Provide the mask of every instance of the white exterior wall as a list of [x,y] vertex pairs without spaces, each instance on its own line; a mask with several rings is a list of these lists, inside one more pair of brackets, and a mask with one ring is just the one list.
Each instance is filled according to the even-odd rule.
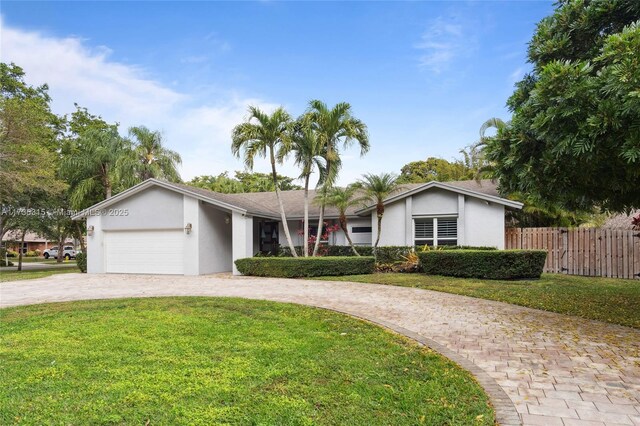
[[[353,233],[353,227],[367,227],[371,226],[371,222],[369,218],[364,217],[362,218],[358,218],[348,219],[347,226],[349,233],[354,245],[368,246],[372,245],[372,233]],[[348,241],[341,229],[338,233],[336,245],[348,245]]]
[[87,216],[87,228],[94,227],[93,235],[87,235],[86,244],[87,266],[87,273],[105,273],[103,241],[102,222],[102,216]]
[[[404,199],[385,206],[385,211],[382,220],[382,229],[379,246],[405,245],[406,218],[406,203]],[[372,244],[375,243],[377,236],[377,215],[375,210],[371,213],[372,239]]]
[[[253,249],[254,239],[254,230],[253,225],[254,221],[252,216],[246,216],[243,214],[237,212],[233,212],[231,221],[232,227],[232,259],[234,263],[238,259],[252,257],[254,253]],[[240,274],[233,262],[233,273],[235,275],[241,275]]]
[[[150,187],[143,191],[133,195],[105,209],[105,214],[100,214],[103,218],[102,225],[104,230],[147,229],[184,229],[185,225],[183,203],[183,195],[160,187]],[[109,212],[115,213],[121,209],[127,209],[128,213],[124,215],[109,214]]]
[[465,245],[474,246],[492,246],[500,249],[504,249],[504,240],[505,218],[504,206],[499,204],[491,203],[472,197],[465,197],[464,233]]
[[199,239],[199,274],[206,274],[224,272],[228,272],[232,270],[232,233],[231,214],[216,208],[206,203],[200,202],[198,235]]

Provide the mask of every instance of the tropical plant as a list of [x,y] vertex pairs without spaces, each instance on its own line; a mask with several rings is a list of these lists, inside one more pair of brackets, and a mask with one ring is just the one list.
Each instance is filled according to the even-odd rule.
[[255,156],[259,156],[264,158],[268,157],[271,164],[273,182],[279,207],[282,224],[288,244],[293,256],[297,257],[290,233],[278,184],[278,177],[276,169],[276,162],[281,163],[281,158],[291,147],[291,133],[292,123],[291,116],[282,108],[278,108],[270,115],[253,106],[249,106],[249,118],[234,128],[232,132],[232,153],[238,158],[243,157],[245,165],[248,169],[253,170]]
[[326,205],[336,207],[339,213],[339,224],[353,252],[356,256],[360,256],[353,243],[348,230],[346,212],[348,208],[353,207],[357,205],[361,205],[363,200],[362,197],[357,197],[357,193],[358,189],[357,185],[352,185],[345,188],[337,187],[333,187],[329,189],[325,198],[321,195],[316,199],[320,202],[324,202]]
[[382,225],[382,219],[385,211],[384,200],[394,193],[399,189],[398,184],[398,178],[395,174],[383,173],[378,175],[372,174],[365,174],[362,179],[358,181],[358,185],[364,192],[364,197],[370,201],[376,204],[377,224],[377,237],[373,248],[377,248],[379,243]]
[[163,142],[161,133],[157,131],[153,131],[144,126],[138,126],[129,128],[129,136],[133,138],[134,169],[139,181],[144,181],[151,178],[159,178],[174,182],[182,182],[177,168],[182,162],[181,157],[178,153],[163,146]]
[[102,130],[94,129],[88,130],[66,148],[60,166],[61,175],[66,177],[71,186],[70,200],[73,207],[85,206],[88,195],[97,193],[101,194],[102,199],[110,198],[114,192],[133,186],[137,182],[132,170],[127,167],[132,154],[130,141],[121,137],[115,127]]
[[319,175],[316,187],[322,184],[326,176],[325,161],[322,155],[322,147],[315,131],[312,127],[307,124],[310,122],[302,117],[296,124],[295,132],[293,134],[293,143],[291,147],[295,165],[299,167],[301,171],[299,178],[304,180],[304,207],[303,230],[303,237],[304,245],[303,249],[304,257],[309,257],[309,187],[311,175],[316,171]]
[[[352,110],[350,104],[344,102],[336,104],[333,108],[329,109],[325,103],[319,100],[311,100],[305,116],[305,120],[316,134],[319,143],[325,160],[326,175],[324,187],[329,188],[335,183],[341,167],[340,149],[349,147],[355,143],[359,144],[361,156],[369,150],[369,139],[366,125],[360,120],[352,116]],[[318,224],[320,230],[324,221],[325,202],[321,201]],[[318,239],[314,246],[313,255],[317,254],[320,244]],[[325,192],[323,199],[327,196]]]

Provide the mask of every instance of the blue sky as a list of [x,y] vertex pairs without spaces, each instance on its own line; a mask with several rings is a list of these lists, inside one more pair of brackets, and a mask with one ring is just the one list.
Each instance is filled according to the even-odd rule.
[[[355,115],[368,125],[372,149],[363,159],[353,150],[346,151],[342,183],[348,183],[366,172],[398,172],[405,163],[433,156],[453,159],[461,148],[477,140],[479,126],[489,117],[509,118],[505,103],[516,81],[527,71],[526,46],[539,20],[553,12],[552,2],[147,2],[1,2],[0,57],[3,62],[13,61],[24,68],[31,84],[49,83],[55,113],[72,113],[75,101],[108,120],[121,123],[123,134],[129,126],[142,124],[163,131],[167,145],[183,154],[183,178],[242,169],[242,163],[230,155],[230,129],[244,118],[249,103],[270,109],[281,104],[297,117],[315,97],[331,104],[344,100],[352,104]],[[284,174],[296,175],[292,165],[283,166]],[[267,171],[267,164],[258,160],[256,170]]]

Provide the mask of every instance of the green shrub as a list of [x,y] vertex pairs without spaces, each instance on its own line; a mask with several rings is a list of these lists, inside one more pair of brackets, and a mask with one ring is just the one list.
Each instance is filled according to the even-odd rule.
[[508,279],[539,278],[543,270],[547,252],[542,250],[435,250],[433,251],[418,252],[422,271],[427,274],[471,278],[494,279]]
[[76,263],[78,267],[82,273],[86,273],[87,271],[87,261],[86,254],[81,252],[80,252],[76,254]]
[[13,262],[8,260],[5,261],[5,257],[1,257],[3,258],[0,258],[0,267],[13,266],[14,266]]
[[368,274],[374,271],[375,258],[369,256],[365,257],[310,257],[306,258],[278,257],[258,257],[239,259],[235,261],[236,267],[242,274],[247,275],[271,277],[284,277],[288,278],[322,276],[332,276],[358,274]]
[[29,250],[31,251],[27,251],[25,254],[26,257],[35,257],[39,256],[39,253],[35,250]]

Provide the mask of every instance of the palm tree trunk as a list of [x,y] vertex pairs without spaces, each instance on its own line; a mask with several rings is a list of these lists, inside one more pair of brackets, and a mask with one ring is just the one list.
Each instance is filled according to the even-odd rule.
[[275,162],[275,158],[272,147],[270,147],[270,153],[272,169],[272,173],[275,189],[276,195],[278,200],[281,218],[286,238],[293,257],[298,257],[290,235],[289,229],[284,208],[280,194],[280,191],[278,187],[277,176]]
[[326,192],[324,196],[323,194],[322,204],[320,210],[319,218],[318,223],[318,227],[316,233],[316,238],[313,252],[313,256],[316,257],[319,249],[319,247],[322,233],[324,216],[325,208],[325,206]]
[[377,206],[377,236],[376,241],[374,246],[374,250],[377,249],[380,238],[381,232],[381,225],[384,212],[384,206],[380,201]]
[[308,198],[309,188],[309,182],[310,176],[308,173],[305,177],[304,196],[304,219],[303,223],[304,229],[303,234],[304,244],[303,242],[304,257],[309,257],[309,246],[308,242],[309,236],[309,202]]
[[355,255],[359,257],[360,256],[353,243],[348,231],[347,222],[346,216],[342,212],[340,215],[339,222],[342,229],[351,248]]

